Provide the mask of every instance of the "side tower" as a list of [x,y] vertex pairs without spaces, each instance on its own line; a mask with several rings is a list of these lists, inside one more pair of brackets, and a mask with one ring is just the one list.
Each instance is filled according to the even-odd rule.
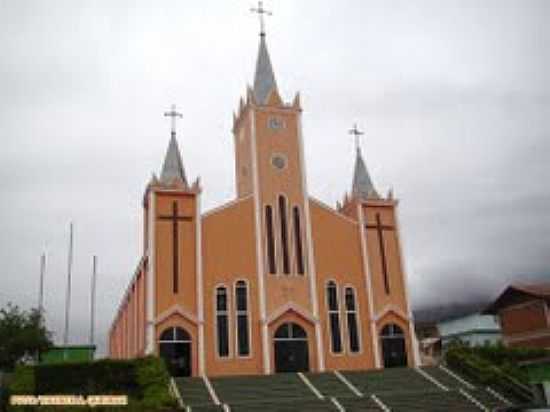
[[371,334],[376,337],[373,341],[375,348],[375,362],[377,367],[419,366],[419,356],[408,292],[408,288],[402,254],[397,211],[398,202],[390,191],[385,199],[376,190],[367,169],[361,150],[357,144],[355,164],[351,195],[345,197],[340,211],[358,221],[360,229],[360,236],[369,300],[369,309],[371,313]]
[[275,336],[281,328],[289,328],[295,323],[306,334],[307,344],[301,357],[311,370],[323,370],[322,345],[319,328],[315,276],[303,150],[300,99],[297,93],[291,103],[285,103],[280,96],[266,43],[265,32],[261,32],[253,89],[248,86],[245,100],[241,99],[238,112],[234,117],[233,129],[235,146],[236,188],[238,198],[253,196],[256,232],[256,249],[259,314],[261,324],[263,364],[265,374],[301,366],[289,365],[296,356],[278,351]]
[[[179,115],[174,108],[165,115],[173,117],[171,136],[160,176],[153,175],[147,186],[144,197],[144,234],[146,264],[145,301],[145,354],[156,354],[165,357],[174,375],[188,375],[201,373],[203,366],[202,355],[202,290],[200,236],[200,187],[198,179],[191,185],[188,184],[176,138],[174,119]],[[189,344],[177,346],[186,353],[171,353],[176,346],[174,342]]]

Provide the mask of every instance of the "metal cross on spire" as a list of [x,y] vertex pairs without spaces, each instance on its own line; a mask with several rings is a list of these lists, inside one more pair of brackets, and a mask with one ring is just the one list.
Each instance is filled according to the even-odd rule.
[[260,36],[265,36],[265,24],[263,15],[265,14],[266,15],[271,16],[272,12],[267,10],[263,8],[263,3],[262,1],[258,1],[258,7],[256,8],[251,8],[250,11],[258,14],[259,15],[260,25]]
[[177,118],[183,118],[182,114],[176,111],[176,105],[172,103],[171,109],[169,112],[165,112],[164,115],[166,117],[171,117],[171,132],[172,136],[176,136],[176,122]]
[[354,135],[355,141],[355,146],[357,151],[359,151],[360,144],[359,143],[359,139],[361,135],[364,135],[364,132],[360,131],[357,126],[357,124],[354,124],[352,129],[351,129],[347,132],[352,135]]

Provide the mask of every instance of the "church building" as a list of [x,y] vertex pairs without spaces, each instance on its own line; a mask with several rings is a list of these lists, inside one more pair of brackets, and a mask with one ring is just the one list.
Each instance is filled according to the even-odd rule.
[[[248,87],[233,120],[235,160],[235,199],[212,210],[201,210],[201,183],[188,181],[178,144],[174,124],[160,175],[152,177],[146,186],[143,198],[143,252],[109,329],[108,349],[110,358],[126,359],[154,354],[164,357],[172,375],[187,376],[254,375],[301,371],[355,370],[418,365],[419,360],[401,248],[397,201],[390,192],[386,197],[375,189],[358,145],[351,190],[335,208],[309,195],[304,158],[304,137],[302,131],[302,107],[298,93],[289,102],[280,95],[267,46],[265,32],[261,31],[253,87]],[[173,109],[167,114],[174,121],[179,114]]]

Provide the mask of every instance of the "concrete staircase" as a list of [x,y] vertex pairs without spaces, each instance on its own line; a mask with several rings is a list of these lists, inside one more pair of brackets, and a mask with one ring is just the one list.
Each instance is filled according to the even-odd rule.
[[244,376],[211,378],[206,382],[201,378],[177,378],[176,383],[186,410],[196,412],[223,411],[242,412],[254,411],[267,412],[298,411],[309,412],[335,411],[339,412],[408,411],[441,411],[448,412],[461,411],[468,412],[491,411],[496,407],[509,406],[505,399],[486,388],[476,387],[441,368],[432,367],[419,370],[411,368],[404,368],[357,372],[353,371],[299,374],[293,373],[264,376]]

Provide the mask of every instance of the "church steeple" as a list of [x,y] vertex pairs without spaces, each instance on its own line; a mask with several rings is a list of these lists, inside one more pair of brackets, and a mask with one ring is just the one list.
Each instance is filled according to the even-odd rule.
[[180,152],[176,138],[176,119],[182,117],[181,113],[177,112],[175,105],[172,105],[171,111],[163,113],[165,117],[171,117],[171,136],[165,157],[160,177],[160,182],[164,184],[182,183],[187,187],[187,182]]
[[275,77],[265,38],[265,34],[261,34],[256,66],[253,91],[254,91],[254,96],[257,103],[262,105],[266,103],[270,93],[273,90],[278,93]]
[[352,195],[360,199],[366,200],[367,199],[379,199],[380,197],[375,188],[369,174],[364,160],[361,151],[358,146],[356,149],[356,156],[353,180],[352,185]]
[[180,152],[174,132],[171,136],[165,157],[160,177],[161,183],[170,184],[175,181],[181,182],[187,185],[187,182]]
[[267,47],[265,38],[266,38],[265,30],[264,15],[271,15],[271,12],[263,8],[263,2],[259,0],[257,8],[252,8],[251,11],[258,14],[260,23],[260,41],[256,65],[253,90],[256,103],[262,105],[266,104],[271,91],[274,90],[278,96],[277,86],[273,69]]
[[354,124],[353,128],[347,132],[355,137],[356,157],[354,173],[352,185],[352,196],[362,200],[371,199],[376,199],[380,198],[376,190],[375,189],[369,174],[361,152],[359,140],[360,136],[364,135],[364,133],[358,129],[357,124]]

